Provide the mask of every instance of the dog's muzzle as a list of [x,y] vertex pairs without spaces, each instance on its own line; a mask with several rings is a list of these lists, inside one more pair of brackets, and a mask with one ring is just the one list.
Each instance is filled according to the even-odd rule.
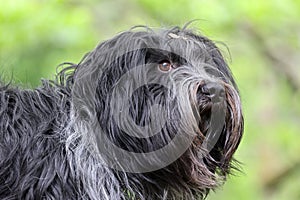
[[[221,83],[217,82],[205,81],[198,85],[197,92],[197,99],[202,98],[199,96],[206,95],[210,99],[212,103],[219,103],[223,101],[224,101],[225,95],[225,90],[224,86]],[[197,102],[200,103],[202,102]]]

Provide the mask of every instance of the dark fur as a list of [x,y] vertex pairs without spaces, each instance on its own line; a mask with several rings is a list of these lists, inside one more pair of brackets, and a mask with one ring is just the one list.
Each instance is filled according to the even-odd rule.
[[[212,41],[185,28],[177,28],[154,31],[149,29],[141,31],[130,30],[102,43],[78,64],[64,64],[55,81],[43,81],[42,87],[32,90],[25,90],[2,84],[0,88],[0,199],[147,199],[195,199],[204,198],[208,192],[223,183],[233,167],[233,155],[239,144],[243,131],[243,120],[237,86],[225,61],[218,49]],[[197,88],[187,92],[192,96],[186,104],[196,109],[194,116],[189,116],[197,119],[197,136],[186,151],[174,162],[163,168],[148,172],[136,173],[117,170],[101,164],[101,144],[96,131],[91,129],[93,122],[97,122],[110,140],[119,147],[128,151],[140,153],[154,151],[168,144],[176,135],[186,131],[182,124],[189,119],[182,118],[184,110],[180,109],[182,102],[177,105],[180,100],[160,84],[147,84],[135,90],[130,99],[129,117],[138,125],[143,127],[151,122],[150,107],[155,104],[160,104],[166,107],[167,122],[158,135],[147,138],[132,137],[122,130],[112,116],[114,112],[109,104],[112,100],[112,93],[119,79],[127,72],[138,65],[150,64],[154,66],[165,59],[179,65],[171,74],[183,85],[185,80],[191,77],[202,77],[197,70],[202,67],[212,78],[208,79],[192,78],[191,84],[196,84]],[[214,103],[213,99],[218,87],[209,85],[212,79],[225,90],[225,104],[218,105],[220,110],[225,108],[225,121],[222,127],[222,131],[211,151],[200,146],[206,138],[211,138],[208,134],[212,109]],[[85,77],[89,77],[88,81],[95,90],[95,95],[87,99],[76,98],[74,104],[74,96],[84,97],[87,91]],[[95,116],[90,108],[89,102],[95,109]],[[149,158],[150,162],[161,162],[154,158]],[[119,54],[120,48],[125,51]],[[124,86],[126,92],[129,86]]]

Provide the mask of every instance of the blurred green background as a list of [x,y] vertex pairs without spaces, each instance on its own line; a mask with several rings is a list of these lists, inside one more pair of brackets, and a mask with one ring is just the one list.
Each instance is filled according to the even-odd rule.
[[231,177],[222,188],[209,195],[208,200],[237,200],[241,199],[292,200],[300,200],[300,105],[299,101],[300,77],[300,0],[269,0],[264,1],[256,0],[251,1],[233,0],[180,0],[176,1],[168,0],[52,0],[12,0],[8,1],[0,0],[0,76],[7,81],[11,81],[23,87],[34,87],[39,84],[41,78],[53,78],[56,71],[56,66],[63,62],[79,62],[85,53],[91,50],[101,41],[110,37],[135,25],[147,25],[151,27],[182,25],[191,20],[200,19],[191,25],[213,40],[224,42],[230,50],[230,54],[226,53],[226,48],[221,46],[228,60],[241,91],[245,120],[245,133],[241,144],[236,154],[236,158],[242,162],[243,172]]

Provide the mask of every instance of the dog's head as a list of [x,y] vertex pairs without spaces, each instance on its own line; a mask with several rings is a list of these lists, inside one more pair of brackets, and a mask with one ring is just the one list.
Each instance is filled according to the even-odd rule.
[[[185,29],[173,28],[174,29],[153,31],[149,29],[139,31],[133,30],[122,33],[113,38],[102,43],[86,56],[81,63],[75,66],[75,71],[66,81],[72,93],[74,121],[81,133],[73,137],[73,152],[77,150],[78,165],[83,165],[87,156],[92,157],[94,165],[106,166],[106,170],[113,173],[116,178],[111,183],[120,185],[123,190],[118,194],[137,199],[188,199],[204,197],[210,189],[215,188],[223,182],[233,166],[233,155],[239,144],[243,130],[243,118],[238,90],[229,68],[219,50],[213,42],[207,38]],[[88,183],[95,184],[96,179]],[[61,73],[61,77],[65,77],[65,73]]]

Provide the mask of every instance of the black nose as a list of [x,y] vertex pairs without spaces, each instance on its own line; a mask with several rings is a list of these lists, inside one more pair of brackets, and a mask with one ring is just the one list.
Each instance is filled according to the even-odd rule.
[[218,103],[224,100],[225,98],[225,90],[224,86],[220,83],[216,82],[206,82],[202,84],[201,83],[198,89],[197,93],[199,96],[199,93],[203,95],[205,95],[210,98],[213,103]]

